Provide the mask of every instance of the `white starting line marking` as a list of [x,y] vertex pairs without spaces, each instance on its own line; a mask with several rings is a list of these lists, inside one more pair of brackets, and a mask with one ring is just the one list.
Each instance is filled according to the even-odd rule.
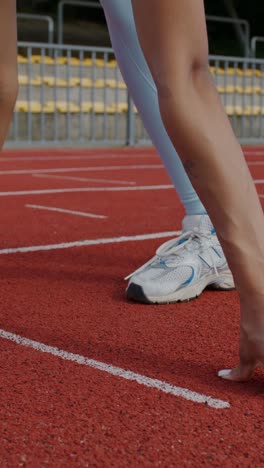
[[149,169],[164,169],[164,166],[161,164],[140,164],[138,165],[129,165],[97,166],[78,167],[62,168],[58,168],[36,169],[9,170],[0,171],[0,175],[12,175],[24,174],[47,173],[65,173],[69,172],[102,171],[130,170]]
[[102,215],[98,215],[90,213],[84,212],[74,211],[66,209],[59,208],[53,207],[44,206],[40,205],[36,205],[26,204],[25,206],[28,208],[36,209],[41,210],[53,211],[63,213],[69,214],[86,217],[92,218],[105,219],[109,217]]
[[213,398],[204,394],[195,392],[186,388],[179,387],[160,380],[155,379],[118,367],[88,358],[84,356],[72,353],[35,341],[23,337],[0,329],[0,336],[1,338],[31,349],[58,357],[64,360],[73,362],[77,364],[86,366],[127,380],[136,382],[140,384],[180,398],[200,404],[204,404],[215,409],[223,409],[230,408],[229,402]]
[[75,241],[66,243],[44,245],[9,248],[1,249],[0,251],[0,255],[12,254],[15,253],[23,253],[54,250],[74,248],[75,247],[82,247],[96,245],[118,243],[137,241],[141,241],[153,239],[166,238],[180,235],[182,231],[170,231],[168,232],[154,233],[148,234],[129,236],[116,237],[112,238],[107,238]]
[[254,180],[255,184],[263,184],[264,183],[264,179],[260,179],[258,180]]
[[89,178],[79,177],[54,175],[42,174],[32,174],[33,177],[43,178],[64,180],[68,180],[88,182],[115,184],[126,185],[135,185],[137,184],[133,181],[116,180],[106,179],[99,179]]
[[255,166],[264,165],[264,161],[253,161],[251,162],[249,161],[247,162],[248,166]]
[[16,191],[12,191],[0,192],[0,197],[20,196],[29,195],[37,195],[61,193],[67,193],[90,192],[107,192],[130,191],[141,191],[162,190],[174,189],[174,185],[151,185],[149,186],[141,186],[109,187],[82,187],[76,188],[54,189],[30,190]]

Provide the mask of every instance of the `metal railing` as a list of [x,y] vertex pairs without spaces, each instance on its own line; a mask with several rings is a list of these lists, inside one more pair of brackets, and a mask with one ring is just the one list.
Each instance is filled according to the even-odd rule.
[[[256,37],[252,39],[251,48],[250,47],[250,26],[248,21],[243,19],[209,15],[206,15],[207,22],[214,22],[232,24],[236,28],[238,28],[238,36],[240,41],[244,48],[244,54],[246,57],[250,55],[252,48],[255,50],[257,41],[262,41],[263,38]],[[92,1],[80,0],[60,0],[57,9],[57,26],[58,44],[63,44],[64,28],[64,11],[65,5],[77,6],[95,9],[102,9],[101,4]],[[17,15],[18,20],[29,19],[27,20],[42,21],[48,22],[48,43],[54,43],[54,20],[49,16],[33,14],[19,13]],[[243,34],[242,28],[244,28],[244,32]]]
[[57,12],[57,22],[58,40],[58,44],[63,44],[63,40],[64,18],[64,9],[65,5],[69,5],[82,7],[98,9],[102,9],[101,5],[97,3],[89,1],[81,0],[62,0],[58,3]]
[[54,23],[53,19],[49,16],[33,14],[19,13],[17,15],[17,19],[20,20],[29,20],[47,22],[48,30],[48,43],[50,44],[54,43]]
[[264,141],[264,60],[259,60],[251,58],[245,58],[218,56],[211,56],[209,62],[212,69],[215,82],[235,133],[239,140],[243,143],[259,143]]
[[262,36],[254,36],[253,38],[252,36],[251,43],[251,47],[252,55],[255,59],[256,55],[257,49],[257,44],[260,43],[264,43],[264,37]]
[[[220,16],[206,15],[207,22],[214,22],[234,25],[235,28],[239,30],[238,38],[240,42],[244,48],[244,57],[250,56],[250,25],[248,21],[244,19],[225,17]],[[63,44],[64,17],[64,9],[65,5],[77,6],[95,9],[102,9],[100,3],[96,3],[92,1],[80,0],[60,0],[58,4],[57,11],[57,22],[58,40],[58,44]],[[244,33],[242,30],[244,27]]]
[[[19,42],[19,75],[20,89],[12,124],[8,136],[8,146],[73,145],[117,145],[150,144],[148,136],[129,96],[111,48],[68,46]],[[215,82],[237,137],[243,142],[264,142],[264,60],[221,56],[210,56],[210,66]],[[47,54],[51,48],[52,55]]]
[[243,43],[244,49],[244,56],[249,58],[250,54],[250,25],[248,21],[243,19],[239,19],[226,17],[207,15],[206,18],[207,22],[211,21],[212,22],[217,22],[229,24],[233,24],[234,26],[238,25],[244,27],[245,32],[244,33]]
[[[138,115],[135,111],[115,59],[112,48],[65,46],[34,43],[18,42],[19,60],[19,76],[20,88],[13,119],[8,138],[9,145],[30,145],[34,143],[39,145],[76,144],[84,145],[91,144],[131,144],[148,139]],[[52,53],[48,55],[50,49]]]

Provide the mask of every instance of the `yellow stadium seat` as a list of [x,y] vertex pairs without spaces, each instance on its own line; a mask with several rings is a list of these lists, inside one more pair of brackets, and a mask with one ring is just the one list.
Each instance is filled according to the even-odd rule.
[[17,58],[18,62],[18,64],[21,64],[28,63],[28,61],[27,57],[23,56],[19,54]]
[[27,75],[19,75],[18,78],[18,82],[20,86],[27,85],[29,84],[29,79]]
[[[24,113],[30,112],[34,114],[41,114],[39,113],[52,114],[58,112],[62,114],[71,113],[79,113],[110,114],[117,114],[126,113],[128,110],[128,106],[126,102],[115,103],[106,105],[102,102],[98,101],[94,102],[86,101],[88,102],[82,102],[79,106],[77,103],[64,101],[47,101],[44,103],[37,101],[33,101],[29,102],[25,100],[18,100],[15,107],[15,112]],[[134,107],[135,114],[139,111]]]
[[252,77],[253,75],[254,74],[252,69],[244,69],[238,68],[237,71],[237,75],[240,76]]
[[229,94],[231,94],[235,92],[236,90],[234,86],[232,85],[227,85],[225,88],[225,92]]
[[54,64],[54,59],[52,57],[39,55],[32,55],[31,58],[31,63],[36,63],[38,64],[43,63],[48,65],[49,64]]
[[106,63],[104,59],[100,59],[96,58],[94,62],[97,67],[105,67],[106,65]]
[[127,103],[123,102],[124,103],[114,103],[110,105],[107,107],[107,111],[111,113],[120,113],[127,112],[128,108],[128,107]]
[[105,113],[106,109],[106,107],[104,103],[102,102],[94,102],[92,105],[92,111],[95,113]]
[[117,67],[117,63],[116,60],[110,60],[108,63],[108,67],[111,68],[116,68]]
[[113,105],[108,105],[105,110],[106,115],[107,114],[110,114],[121,113],[121,111],[119,111],[116,109],[115,108]]
[[244,72],[244,75],[250,77],[252,77],[254,73],[254,70],[250,69],[246,69]]
[[128,104],[125,102],[120,102],[122,103],[117,103],[118,110],[120,110],[122,112],[127,112],[128,108]]
[[42,111],[42,107],[40,102],[35,101],[31,101],[29,104],[29,111],[31,111],[33,113],[40,113]]
[[260,115],[261,113],[261,107],[259,106],[246,106],[243,110],[243,115],[248,116],[253,116]]
[[118,84],[118,88],[121,89],[126,89],[127,88],[125,83],[123,81],[119,81]]
[[61,56],[62,57],[57,57],[55,63],[57,63],[59,65],[63,65],[67,64],[67,57]]
[[225,109],[228,116],[238,115],[242,115],[242,106],[232,106],[229,105],[225,106]]
[[40,76],[37,76],[35,77],[30,80],[30,84],[33,86],[40,86],[42,84],[42,80]]
[[68,86],[73,87],[75,87],[80,86],[81,82],[81,79],[77,77],[73,77],[69,79]]
[[86,66],[90,66],[88,67],[92,66],[93,62],[94,61],[90,58],[86,58],[83,60],[83,64]]
[[56,106],[54,101],[47,101],[44,105],[42,109],[43,112],[46,113],[54,113],[56,110]]
[[264,108],[262,108],[259,106],[244,106],[246,107],[238,106],[226,106],[226,111],[229,116],[237,115],[238,116],[256,116],[262,114],[264,114]]
[[259,86],[247,86],[243,89],[243,93],[248,94],[260,94],[261,92],[261,87]]
[[81,111],[84,113],[90,113],[92,109],[92,103],[90,102],[82,102],[81,105]]
[[15,107],[15,111],[18,112],[28,112],[28,103],[29,102],[25,101],[20,100],[22,101],[17,101]]
[[72,66],[80,66],[81,61],[80,60],[78,57],[70,57],[72,58],[68,59],[68,64],[70,64]]
[[15,111],[18,112],[23,112],[40,113],[42,109],[41,104],[40,102],[36,101],[29,101],[31,102],[25,101],[18,101],[16,102]]
[[219,75],[225,75],[225,70],[222,68],[218,67],[216,68],[215,66],[214,74]]
[[97,88],[104,88],[106,83],[104,79],[96,79],[95,83],[94,81],[94,86]]
[[70,102],[59,101],[55,103],[56,109],[56,110],[61,113],[76,113],[80,112],[80,108],[77,104]]
[[117,88],[118,86],[118,82],[114,79],[106,79],[105,82],[105,86],[109,87],[110,88]]
[[244,90],[245,89],[241,86],[239,85],[235,87],[235,92],[239,94],[243,94]]
[[50,76],[44,76],[42,81],[43,83],[44,84],[51,87],[57,86],[58,87],[66,87],[68,86],[68,82],[64,79],[56,77]]
[[81,86],[83,87],[87,87],[89,88],[93,87],[93,81],[89,78],[82,78],[80,81]]
[[244,87],[240,85],[237,86],[229,85],[225,87],[221,86],[217,86],[217,89],[220,94],[236,94],[234,93],[251,95],[254,94],[260,94],[264,93],[264,89],[259,86],[246,86]]

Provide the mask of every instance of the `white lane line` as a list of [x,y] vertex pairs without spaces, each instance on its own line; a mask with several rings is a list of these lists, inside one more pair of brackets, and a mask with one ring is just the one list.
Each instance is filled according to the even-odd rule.
[[210,396],[190,390],[186,388],[178,387],[161,380],[155,379],[121,368],[80,355],[65,351],[56,347],[46,345],[46,344],[29,339],[16,334],[10,333],[0,328],[0,336],[1,338],[17,344],[40,352],[49,354],[64,360],[69,361],[95,369],[123,379],[136,382],[141,385],[158,390],[166,394],[169,394],[198,404],[202,404],[217,409],[225,409],[230,408],[230,403],[226,401],[214,398]]
[[250,166],[257,166],[264,165],[264,161],[249,161],[246,163]]
[[264,179],[257,179],[259,180],[254,180],[254,183],[257,184],[263,184],[264,183]]
[[70,180],[88,182],[92,182],[107,183],[111,184],[130,185],[135,185],[137,184],[133,181],[116,180],[106,179],[102,179],[86,178],[82,177],[64,176],[60,176],[44,174],[32,174],[33,177],[64,180]]
[[260,194],[259,197],[260,198],[264,198],[264,194]]
[[20,247],[0,249],[0,255],[3,255],[17,253],[23,253],[54,250],[74,248],[75,247],[85,247],[89,246],[106,244],[119,243],[150,240],[153,239],[167,238],[180,235],[182,231],[169,231],[165,232],[146,234],[130,236],[125,236],[109,238],[93,239],[74,241],[65,243],[45,245],[31,246]]
[[127,153],[121,154],[119,153],[115,155],[111,154],[97,155],[82,155],[52,156],[31,156],[23,157],[25,156],[15,157],[11,155],[6,157],[0,157],[0,162],[27,161],[32,161],[36,162],[41,161],[49,161],[80,160],[96,160],[107,159],[105,160],[112,159],[126,159],[143,158],[141,159],[148,158],[157,158],[157,154],[155,152],[139,153],[135,154],[131,153]]
[[39,205],[35,205],[27,204],[26,207],[29,208],[41,210],[53,211],[63,213],[79,216],[87,217],[92,218],[104,219],[108,218],[107,216],[84,212],[74,211],[66,209],[58,208],[54,207],[50,207]]
[[54,189],[33,190],[13,191],[0,192],[0,197],[20,196],[29,195],[37,195],[61,193],[67,193],[90,192],[108,192],[131,191],[144,191],[167,190],[175,188],[173,185],[153,185],[149,186],[138,186],[116,187],[84,187],[76,188]]
[[65,173],[69,172],[102,171],[130,170],[149,169],[164,169],[164,166],[161,164],[140,164],[138,165],[123,165],[101,166],[89,166],[81,167],[59,168],[35,169],[10,170],[0,171],[0,175],[12,175],[24,174],[47,173]]

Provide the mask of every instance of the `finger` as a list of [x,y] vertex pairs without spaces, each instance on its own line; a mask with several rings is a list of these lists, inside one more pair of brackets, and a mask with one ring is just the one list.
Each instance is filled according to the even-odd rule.
[[222,379],[239,382],[243,382],[247,381],[253,376],[257,363],[258,362],[243,364],[245,363],[240,362],[239,366],[237,368],[225,370],[222,370],[218,372],[218,376],[222,378]]

